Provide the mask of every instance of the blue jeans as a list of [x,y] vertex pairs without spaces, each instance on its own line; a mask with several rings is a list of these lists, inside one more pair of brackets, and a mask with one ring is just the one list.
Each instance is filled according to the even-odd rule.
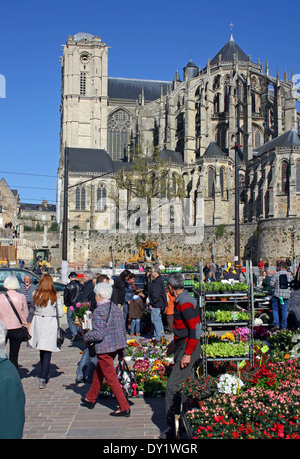
[[134,329],[137,335],[138,334],[140,333],[140,319],[135,319],[133,318],[131,322],[130,329],[130,333],[133,334],[134,334]]
[[69,307],[68,306],[67,313],[67,320],[70,332],[71,332],[72,337],[78,334],[79,330],[79,328],[75,325],[73,323],[73,317],[72,319],[73,311],[69,309],[71,308]]
[[161,309],[152,307],[151,312],[151,321],[153,325],[154,329],[154,338],[158,341],[160,341],[163,336],[164,338],[164,329],[161,314]]
[[86,377],[92,377],[93,371],[94,371],[94,367],[96,367],[98,360],[97,361],[97,356],[93,357],[90,357],[89,353],[88,346],[86,345],[83,352],[80,362],[79,362],[76,374],[76,378],[79,379],[83,379]]
[[53,352],[49,351],[40,350],[40,362],[41,366],[40,373],[40,380],[45,381],[49,378],[50,363],[51,359],[52,353]]
[[127,328],[128,316],[128,312],[129,308],[128,303],[124,302],[123,305],[123,311],[125,327],[125,331],[127,332]]
[[273,323],[275,327],[280,327],[279,312],[279,308],[281,308],[281,326],[282,330],[288,329],[287,328],[287,319],[288,315],[289,299],[283,299],[284,303],[281,305],[278,297],[272,296],[272,301]]

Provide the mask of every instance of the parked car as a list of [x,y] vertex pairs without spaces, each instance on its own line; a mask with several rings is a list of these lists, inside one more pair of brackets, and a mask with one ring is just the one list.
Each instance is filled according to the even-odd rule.
[[[12,275],[16,276],[20,284],[20,285],[24,284],[24,278],[27,274],[31,277],[31,281],[33,285],[37,285],[39,282],[39,276],[31,271],[25,269],[15,268],[9,268],[5,267],[7,268],[0,268],[0,291],[4,291],[3,283],[5,278]],[[66,286],[62,283],[54,281],[54,285],[55,289],[59,292],[63,292],[65,287]]]

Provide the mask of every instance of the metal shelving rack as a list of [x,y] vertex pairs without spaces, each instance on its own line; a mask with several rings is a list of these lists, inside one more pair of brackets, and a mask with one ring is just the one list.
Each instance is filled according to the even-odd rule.
[[[207,364],[211,361],[236,361],[238,366],[239,361],[250,360],[251,366],[254,366],[253,330],[254,318],[254,297],[252,277],[252,262],[246,262],[246,276],[248,287],[249,285],[248,292],[239,292],[219,293],[205,292],[201,281],[200,285],[200,289],[198,293],[199,297],[199,302],[202,330],[202,335],[203,339],[202,352],[203,374],[207,376]],[[250,334],[249,351],[245,356],[238,357],[219,357],[213,358],[207,357],[207,342],[209,334],[212,330],[225,331],[231,330],[245,326],[249,327],[251,332]],[[233,309],[239,307],[240,307],[250,313],[249,321],[235,321],[223,323],[211,321],[206,319],[206,308],[208,302],[220,306],[219,310],[222,310],[222,303],[220,300],[221,297],[226,299],[226,304],[232,303]],[[200,279],[202,279],[202,267],[200,263]]]

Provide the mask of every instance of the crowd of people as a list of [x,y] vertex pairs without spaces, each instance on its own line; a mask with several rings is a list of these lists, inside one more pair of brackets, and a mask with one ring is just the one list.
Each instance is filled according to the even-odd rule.
[[[182,381],[191,374],[192,368],[200,353],[200,319],[196,301],[184,287],[184,276],[180,273],[169,274],[165,281],[158,266],[154,266],[150,269],[146,269],[142,288],[135,286],[135,276],[130,270],[124,269],[120,275],[111,278],[105,274],[95,274],[90,270],[86,270],[80,280],[75,272],[69,273],[69,283],[65,286],[63,298],[56,292],[51,274],[43,274],[38,285],[32,285],[30,275],[26,276],[21,287],[16,276],[8,276],[4,282],[5,293],[0,294],[0,395],[4,383],[3,372],[10,375],[11,388],[6,407],[18,402],[19,422],[11,423],[11,434],[16,438],[21,438],[25,398],[18,374],[18,357],[21,344],[24,340],[24,330],[30,333],[28,345],[39,350],[40,363],[39,389],[47,388],[52,353],[60,350],[57,341],[58,319],[64,315],[63,303],[67,309],[66,313],[70,340],[73,344],[79,338],[84,340],[85,346],[76,373],[76,384],[92,382],[86,396],[81,399],[82,405],[90,409],[94,408],[103,379],[110,385],[118,403],[118,409],[109,414],[113,416],[130,416],[130,407],[118,381],[114,363],[116,357],[121,363],[124,358],[127,344],[127,336],[139,336],[143,331],[146,321],[150,318],[151,328],[146,330],[152,332],[154,338],[158,341],[165,337],[166,332],[173,334],[169,347],[170,352],[174,351],[174,366],[168,381],[166,392],[166,414],[169,428],[163,433],[160,438],[173,438],[175,426],[175,414],[179,414],[180,403],[179,388]],[[288,305],[293,277],[289,271],[287,261],[281,261],[275,274],[271,278],[265,268],[262,272],[262,288],[272,294],[273,330],[287,327]],[[208,282],[221,279],[239,280],[239,276],[229,263],[224,269],[220,265],[206,264],[203,271],[203,281]],[[92,327],[85,329],[74,324],[73,312],[76,303],[88,302],[92,316]],[[3,414],[0,403],[0,438],[7,436],[8,423],[5,429],[1,430],[1,421]],[[95,355],[90,355],[90,343],[95,343]],[[3,351],[9,341],[9,357]]]

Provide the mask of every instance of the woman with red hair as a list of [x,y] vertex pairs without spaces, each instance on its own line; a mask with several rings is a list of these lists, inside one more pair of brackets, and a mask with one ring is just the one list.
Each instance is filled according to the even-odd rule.
[[55,290],[52,277],[48,274],[42,274],[39,284],[33,295],[34,314],[30,329],[31,339],[29,343],[32,347],[40,350],[40,362],[41,366],[40,371],[40,383],[39,388],[41,389],[45,388],[49,378],[49,370],[52,352],[57,352],[60,350],[57,346],[57,332],[58,328],[57,313],[59,317],[63,317],[62,299],[58,295],[56,290]]

